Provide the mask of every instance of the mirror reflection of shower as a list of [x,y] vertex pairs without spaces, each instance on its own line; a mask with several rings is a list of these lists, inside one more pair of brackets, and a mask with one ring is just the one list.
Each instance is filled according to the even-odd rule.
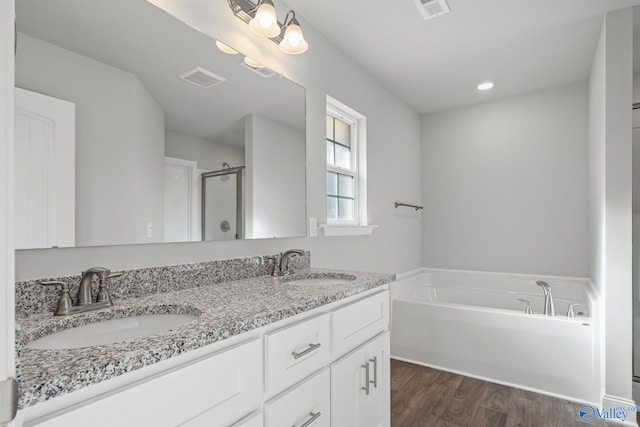
[[232,167],[229,163],[223,161],[221,170],[202,173],[202,239],[206,241],[215,240],[231,240],[243,238],[243,178],[245,166]]

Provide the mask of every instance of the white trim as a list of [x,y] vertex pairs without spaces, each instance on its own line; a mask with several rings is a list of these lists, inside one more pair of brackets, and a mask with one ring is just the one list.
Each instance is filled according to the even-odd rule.
[[1,0],[0,5],[0,15],[2,19],[0,35],[0,54],[2,62],[0,66],[0,99],[0,131],[3,140],[0,146],[0,172],[0,197],[0,243],[0,316],[0,380],[10,377],[15,377],[15,321],[14,317],[15,301],[14,291],[15,287],[15,253],[13,245],[13,134],[14,112],[14,20],[15,12],[13,0]]
[[189,211],[189,232],[188,241],[201,241],[201,202],[200,198],[201,194],[201,185],[199,169],[196,161],[189,160],[165,156],[164,161],[165,169],[167,165],[174,166],[180,166],[187,169],[190,177],[189,186],[189,194],[190,202],[188,207]]
[[328,237],[337,236],[352,236],[371,235],[374,229],[379,227],[376,225],[349,225],[327,224],[320,224],[319,227],[323,230],[324,236]]
[[[628,408],[636,408],[636,403],[632,400],[627,399],[621,397],[604,394],[602,400],[602,409],[607,410],[611,408],[627,407]],[[619,423],[620,425],[635,426],[637,427],[638,425],[636,421],[636,413],[634,410],[633,412],[629,411],[627,417],[625,421]]]
[[442,367],[437,365],[429,364],[424,363],[410,359],[395,356],[391,354],[391,359],[397,360],[414,364],[431,368],[481,380],[492,383],[529,391],[549,396],[579,403],[583,403],[591,405],[597,405],[597,402],[590,402],[577,399],[571,396],[549,392],[544,390],[528,387],[508,382],[496,380],[492,378],[471,374],[466,372]]
[[[329,95],[326,95],[326,113],[348,123],[352,126],[351,144],[352,160],[352,170],[347,170],[326,164],[325,170],[350,175],[355,177],[354,190],[354,198],[355,202],[354,211],[354,220],[339,220],[327,219],[327,224],[337,226],[376,227],[368,225],[367,210],[367,170],[366,159],[367,155],[366,142],[367,137],[366,130],[366,117],[344,104]],[[372,233],[372,230],[366,230],[352,231],[338,230],[333,234],[325,232],[325,236],[344,235],[367,235]],[[325,204],[327,195],[325,187]]]

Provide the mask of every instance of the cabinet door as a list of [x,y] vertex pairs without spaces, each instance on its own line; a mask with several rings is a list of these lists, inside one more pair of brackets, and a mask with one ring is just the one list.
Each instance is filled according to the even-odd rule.
[[331,392],[332,426],[341,427],[388,427],[390,423],[390,399],[389,340],[389,332],[385,332],[347,355],[331,366]]
[[390,332],[386,333],[365,346],[366,361],[369,365],[370,373],[370,380],[369,395],[365,397],[365,426],[370,427],[388,427],[390,424]]

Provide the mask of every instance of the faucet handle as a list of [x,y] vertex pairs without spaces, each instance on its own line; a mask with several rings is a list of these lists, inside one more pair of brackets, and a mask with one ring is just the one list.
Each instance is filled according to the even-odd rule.
[[96,302],[107,302],[111,305],[113,305],[111,298],[106,287],[107,283],[107,279],[118,277],[123,275],[123,272],[116,273],[109,274],[108,272],[105,278],[101,277],[99,290]]
[[61,290],[61,293],[57,303],[57,307],[54,313],[56,315],[61,315],[67,313],[72,306],[73,305],[69,294],[69,287],[68,283],[60,281],[41,281],[40,284],[47,287],[60,286]]
[[532,309],[530,301],[520,298],[518,298],[518,300],[527,304],[525,308],[525,314],[534,314],[533,310]]
[[576,306],[580,306],[582,304],[576,303],[574,303],[569,305],[567,313],[567,317],[573,318],[574,317],[575,317],[574,307]]
[[266,259],[273,262],[272,269],[270,275],[274,277],[278,275],[278,269],[279,259],[280,255],[276,255],[274,256],[267,256]]

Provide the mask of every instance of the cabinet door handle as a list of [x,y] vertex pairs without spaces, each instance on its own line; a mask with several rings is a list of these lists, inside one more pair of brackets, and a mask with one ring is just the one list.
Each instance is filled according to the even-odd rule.
[[300,352],[297,352],[293,351],[292,353],[292,357],[293,355],[294,359],[298,359],[315,350],[321,347],[321,343],[316,343],[318,344],[309,344],[308,348]]
[[[309,414],[310,418],[298,427],[307,427],[314,423],[321,415],[320,411],[316,412],[309,412]],[[295,424],[291,427],[297,427]]]
[[373,369],[374,377],[372,381],[370,382],[373,384],[374,388],[377,388],[377,356],[375,356],[371,359],[369,359],[369,362],[373,362]]
[[370,377],[369,362],[368,362],[363,365],[360,366],[365,369],[365,386],[360,388],[365,391],[366,395],[370,395]]

